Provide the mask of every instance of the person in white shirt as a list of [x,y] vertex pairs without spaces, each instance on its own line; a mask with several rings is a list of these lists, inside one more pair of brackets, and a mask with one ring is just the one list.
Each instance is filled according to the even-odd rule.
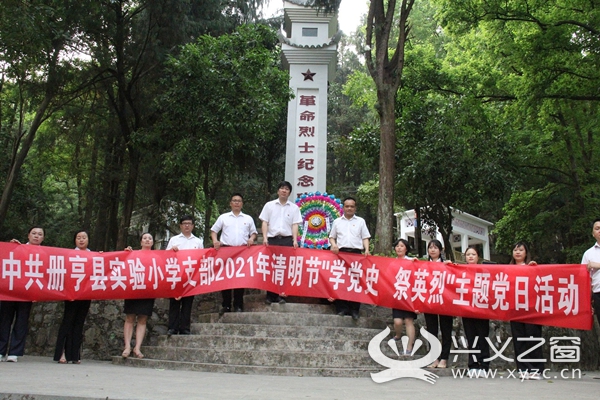
[[[230,203],[231,211],[220,215],[216,222],[211,228],[211,237],[214,248],[218,251],[220,247],[237,246],[252,246],[256,240],[257,232],[253,218],[241,211],[243,206],[243,198],[241,194],[236,193],[231,196]],[[222,307],[219,314],[222,315],[226,312],[230,312],[232,304],[232,290],[233,292],[233,305],[235,312],[243,312],[243,304],[244,288],[237,288],[235,289],[227,289],[221,291],[222,297]],[[220,240],[216,239],[219,232],[221,232]]]
[[[168,329],[167,334],[170,335],[177,334],[190,335],[192,305],[194,296],[185,297],[171,298],[170,300]],[[185,215],[180,218],[180,234],[172,237],[169,241],[166,250],[172,250],[176,252],[180,250],[201,249],[204,247],[202,241],[192,233],[194,226],[194,218],[190,215]]]
[[596,218],[592,224],[592,235],[595,239],[596,243],[584,253],[581,263],[587,266],[587,268],[591,275],[592,297],[592,303],[594,312],[600,324],[600,218]]
[[[298,243],[297,239],[298,233],[298,226],[302,221],[301,213],[297,205],[288,199],[293,189],[290,182],[283,181],[278,184],[278,199],[269,202],[265,204],[259,217],[262,222],[263,245],[268,246],[268,245],[285,246],[298,248]],[[285,300],[277,293],[267,291],[265,303],[270,304],[276,302],[281,304],[285,304]]]
[[[370,235],[364,219],[355,215],[356,209],[356,201],[353,197],[348,197],[343,200],[343,215],[334,221],[329,235],[329,239],[331,244],[331,251],[335,254],[339,254],[340,251],[343,252],[370,255],[369,248],[369,243]],[[335,300],[337,315],[351,315],[354,320],[359,319],[360,303],[351,301],[341,300]]]

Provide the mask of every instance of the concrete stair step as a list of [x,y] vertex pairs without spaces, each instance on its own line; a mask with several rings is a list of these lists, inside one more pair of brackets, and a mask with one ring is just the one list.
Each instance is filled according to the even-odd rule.
[[265,351],[269,350],[286,351],[335,351],[344,352],[359,351],[366,352],[369,344],[369,340],[354,340],[345,338],[309,337],[263,337],[231,335],[187,335],[181,336],[161,337],[157,346],[167,348],[178,347],[203,349],[204,348],[234,350],[242,350]]
[[[370,338],[362,340],[351,339],[347,336],[338,338],[318,337],[265,337],[230,335],[185,335],[181,336],[161,337],[156,346],[160,348],[178,348],[224,350],[265,351],[296,352],[314,352],[318,353],[325,352],[332,352],[355,353],[363,355],[367,354]],[[380,348],[384,354],[391,358],[397,359],[398,357],[392,348],[388,344],[388,340],[380,342]],[[414,358],[419,358],[427,352],[424,347],[418,350]],[[400,353],[404,350],[398,342],[397,348]],[[408,357],[399,357],[403,359],[411,359]]]
[[[201,335],[219,335],[223,336],[232,335],[248,337],[268,337],[291,338],[331,338],[340,339],[345,338],[359,340],[370,340],[384,328],[378,329],[355,327],[325,326],[307,326],[285,325],[265,325],[238,323],[220,323],[195,323],[191,325],[192,336]],[[185,337],[181,335],[173,336],[169,338],[174,338]],[[346,318],[336,316],[336,318]]]
[[118,356],[113,357],[113,364],[157,369],[186,370],[206,372],[211,372],[264,375],[295,376],[320,377],[370,377],[370,373],[375,373],[381,371],[382,367],[323,368],[308,368],[280,366],[256,366],[233,364],[225,364],[194,362],[186,362],[165,360],[147,359],[138,359],[130,358],[126,360]]
[[232,350],[205,348],[199,348],[146,346],[142,350],[143,354],[150,359],[221,364],[230,364],[256,366],[281,366],[307,368],[336,368],[352,366],[359,367],[374,367],[379,365],[369,357],[368,352],[310,351],[297,351],[265,350],[259,351],[251,349],[239,350]]
[[343,316],[288,312],[284,313],[272,312],[249,312],[237,313],[225,313],[218,322],[227,323],[255,324],[264,325],[286,325],[309,326],[328,326],[351,327],[356,327],[376,329],[383,329],[387,326],[384,320],[377,318],[360,318],[356,321],[349,316]]
[[244,304],[244,312],[270,312],[285,313],[289,312],[294,313],[321,314],[331,315],[335,314],[335,307],[332,305],[315,304],[305,303],[292,303],[280,304],[276,303],[272,304],[266,304],[264,302],[253,302]]
[[[146,358],[142,359],[129,358],[125,359],[119,356],[115,356],[111,359],[113,364],[147,368],[177,370],[187,370],[205,372],[211,372],[264,375],[295,376],[320,377],[357,377],[370,378],[370,374],[379,372],[385,369],[385,367],[378,365],[371,367],[364,366],[360,367],[318,368],[308,368],[281,366],[255,366],[235,364],[226,364],[195,362],[189,362],[165,360],[159,360]],[[445,369],[431,369],[431,371],[440,377],[445,376],[452,376],[452,368]]]

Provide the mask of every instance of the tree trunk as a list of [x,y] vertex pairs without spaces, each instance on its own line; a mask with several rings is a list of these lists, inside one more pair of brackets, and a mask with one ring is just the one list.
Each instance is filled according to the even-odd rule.
[[377,218],[376,233],[377,240],[375,244],[374,252],[380,254],[388,252],[392,247],[393,242],[394,196],[395,156],[395,89],[392,87],[387,87],[382,90],[378,91],[380,119],[380,146],[379,169],[379,197]]
[[[375,247],[374,252],[382,254],[388,252],[391,247],[393,239],[393,220],[395,161],[395,103],[397,91],[400,85],[404,62],[404,50],[409,31],[408,18],[415,0],[401,0],[399,10],[396,14],[396,0],[371,0],[367,18],[366,43],[370,48],[365,54],[367,68],[377,88],[378,110],[380,119],[379,198]],[[398,32],[398,39],[395,49],[390,50],[390,35],[394,32]],[[397,19],[393,18],[397,14]]]
[[47,91],[47,92],[42,102],[38,107],[30,128],[21,145],[20,149],[17,153],[15,158],[10,168],[2,194],[0,201],[0,227],[1,229],[5,220],[12,195],[22,166],[33,143],[36,134],[44,119],[44,115],[54,95],[54,91]]
[[419,258],[423,257],[424,253],[422,246],[422,230],[421,217],[421,213],[419,205],[415,205],[414,209],[415,211],[415,223],[414,227],[415,229],[414,233],[415,243],[415,247]]
[[139,171],[139,167],[141,160],[141,156],[131,146],[128,153],[130,154],[129,161],[129,169],[124,201],[123,202],[123,208],[116,247],[118,249],[125,248],[127,244],[128,233],[135,202],[135,196]]

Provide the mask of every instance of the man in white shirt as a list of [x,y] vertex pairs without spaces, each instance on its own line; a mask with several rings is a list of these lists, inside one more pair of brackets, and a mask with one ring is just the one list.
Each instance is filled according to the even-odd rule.
[[[218,251],[220,247],[235,246],[252,246],[256,240],[257,232],[253,218],[246,214],[242,213],[243,201],[242,194],[236,193],[231,196],[230,203],[231,211],[220,215],[216,222],[211,228],[211,237],[214,248]],[[233,305],[235,312],[243,312],[243,304],[244,288],[221,290],[223,300],[220,315],[231,311],[232,301],[232,290],[233,292]],[[217,239],[217,233],[221,232],[220,240]]]
[[[335,254],[339,254],[340,251],[344,252],[360,254],[364,251],[364,255],[369,255],[369,243],[370,235],[364,219],[355,215],[356,209],[356,200],[351,197],[347,197],[343,202],[343,210],[344,214],[333,222],[329,237],[331,245],[331,251]],[[341,300],[336,300],[336,312],[340,315],[351,315],[355,321],[359,318],[360,303],[351,301]]]
[[591,275],[592,295],[592,303],[594,310],[594,312],[600,324],[600,218],[598,218],[593,221],[592,228],[592,234],[596,241],[594,245],[584,253],[581,263],[587,266],[587,268]]
[[[278,184],[278,199],[269,202],[265,204],[259,217],[262,222],[263,245],[268,246],[268,245],[285,246],[298,248],[297,235],[298,237],[298,226],[302,221],[300,210],[296,204],[288,200],[292,190],[291,182],[283,181]],[[281,304],[285,304],[285,300],[276,293],[267,291],[267,296],[265,302],[269,304],[276,302]]]
[[[168,329],[167,334],[170,335],[176,334],[189,335],[191,324],[191,313],[194,296],[171,298],[170,300]],[[192,233],[194,226],[194,218],[190,215],[185,215],[180,218],[180,234],[172,237],[169,241],[166,250],[172,250],[176,252],[181,250],[200,249],[204,247],[202,241]]]

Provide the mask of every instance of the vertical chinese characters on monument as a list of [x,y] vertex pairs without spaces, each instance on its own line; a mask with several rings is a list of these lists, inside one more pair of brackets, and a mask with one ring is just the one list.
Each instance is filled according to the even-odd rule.
[[315,186],[315,166],[319,149],[317,138],[318,136],[318,90],[311,90],[303,89],[298,91],[297,122],[297,133],[296,166],[296,180],[297,192],[302,192],[309,190]]

